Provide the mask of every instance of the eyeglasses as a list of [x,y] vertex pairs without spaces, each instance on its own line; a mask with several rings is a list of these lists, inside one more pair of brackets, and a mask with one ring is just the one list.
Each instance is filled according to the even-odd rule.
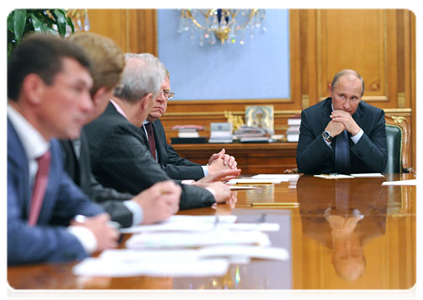
[[174,92],[162,90],[160,93],[160,95],[163,94],[165,98],[166,97],[167,99],[171,99],[175,94]]

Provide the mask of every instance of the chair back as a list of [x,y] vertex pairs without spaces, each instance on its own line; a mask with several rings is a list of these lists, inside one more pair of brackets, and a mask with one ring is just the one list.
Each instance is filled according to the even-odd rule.
[[385,169],[383,173],[402,173],[409,165],[409,158],[408,154],[409,142],[409,127],[408,123],[405,118],[401,117],[397,117],[386,115],[385,116],[386,133],[387,143],[387,153],[388,157],[387,162]]

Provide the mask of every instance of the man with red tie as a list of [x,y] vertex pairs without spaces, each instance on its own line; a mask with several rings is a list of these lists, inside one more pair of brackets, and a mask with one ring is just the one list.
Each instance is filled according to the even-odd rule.
[[[8,220],[7,229],[8,265],[64,261],[81,259],[96,251],[116,247],[119,234],[115,229],[109,226],[109,216],[97,205],[89,200],[73,183],[64,172],[60,146],[54,138],[77,138],[88,115],[94,108],[89,94],[93,81],[90,75],[89,60],[80,48],[71,43],[50,35],[35,34],[26,38],[14,51],[8,61],[8,133],[8,170],[7,203]],[[83,215],[84,222],[75,221],[76,215]]]

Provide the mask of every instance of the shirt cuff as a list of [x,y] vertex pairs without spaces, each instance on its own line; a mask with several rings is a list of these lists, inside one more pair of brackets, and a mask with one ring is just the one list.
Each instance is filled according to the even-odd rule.
[[185,185],[191,185],[196,181],[194,180],[190,180],[192,179],[188,180],[182,180],[181,183]]
[[123,203],[131,212],[133,217],[132,218],[132,226],[135,226],[141,224],[143,219],[143,210],[141,206],[134,201],[130,200],[126,201],[123,202]]
[[208,170],[208,166],[201,166],[203,170],[204,176],[205,177],[208,175],[209,171]]
[[357,144],[359,140],[360,140],[364,133],[362,129],[361,129],[359,133],[358,133],[354,136],[351,137],[351,140],[355,143],[353,144]]
[[97,241],[95,235],[88,228],[81,226],[70,226],[66,228],[68,232],[76,237],[82,245],[85,250],[88,254],[91,254],[96,250],[97,246]]
[[328,147],[332,148],[332,142],[330,142],[326,141],[322,136],[323,141],[325,142]]

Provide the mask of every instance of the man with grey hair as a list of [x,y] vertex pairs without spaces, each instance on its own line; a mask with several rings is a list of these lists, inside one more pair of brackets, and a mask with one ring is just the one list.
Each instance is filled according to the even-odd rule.
[[360,74],[354,70],[346,69],[337,73],[329,86],[330,97],[302,111],[301,119],[300,135],[297,150],[297,166],[300,171],[306,173],[341,173],[345,174],[383,172],[387,161],[387,147],[384,111],[361,101],[364,93],[364,81]]
[[[126,63],[121,84],[116,90],[104,114],[85,127],[90,145],[92,171],[98,181],[104,186],[111,187],[119,191],[136,194],[148,188],[157,182],[171,180],[153,159],[148,148],[143,144],[143,136],[139,129],[153,107],[154,101],[159,94],[161,84],[165,78],[165,69],[162,63],[155,57],[149,54],[126,54]],[[180,203],[180,209],[209,206],[217,202],[225,202],[231,199],[232,194],[227,186],[220,182],[208,183],[206,188],[192,185],[186,185],[179,182],[182,188]],[[230,170],[224,175],[239,174],[233,170]]]

